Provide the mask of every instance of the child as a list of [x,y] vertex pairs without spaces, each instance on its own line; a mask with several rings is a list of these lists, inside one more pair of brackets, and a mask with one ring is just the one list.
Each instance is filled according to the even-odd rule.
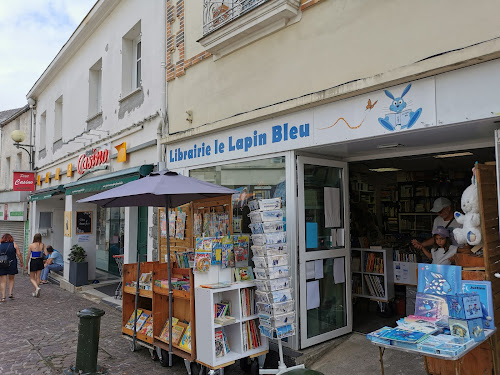
[[432,264],[451,265],[451,259],[457,252],[457,246],[451,245],[451,241],[449,237],[449,233],[447,229],[442,226],[439,226],[433,231],[434,245],[430,252],[424,247],[420,245],[418,248],[420,248],[428,258],[432,259]]

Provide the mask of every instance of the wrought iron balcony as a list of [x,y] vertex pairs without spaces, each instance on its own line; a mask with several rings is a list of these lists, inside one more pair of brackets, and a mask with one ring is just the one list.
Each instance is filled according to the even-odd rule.
[[262,4],[271,0],[204,0],[203,19],[203,34],[204,36],[218,29],[229,22],[247,13]]

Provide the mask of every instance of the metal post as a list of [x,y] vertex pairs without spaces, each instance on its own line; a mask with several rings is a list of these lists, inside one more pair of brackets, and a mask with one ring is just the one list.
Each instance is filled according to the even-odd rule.
[[64,374],[89,374],[89,375],[102,373],[97,371],[97,364],[98,350],[100,331],[100,322],[101,318],[105,313],[104,311],[96,308],[88,308],[78,312],[77,315],[80,319],[79,324],[78,340],[77,349],[76,363],[75,367],[64,371]]
[[172,367],[172,297],[173,293],[171,281],[171,270],[170,247],[170,243],[169,236],[170,238],[169,227],[169,216],[170,198],[167,194],[166,199],[166,205],[165,210],[166,220],[167,226],[166,224],[167,244],[167,260],[168,276],[169,298],[169,354],[168,352],[169,358],[169,366]]

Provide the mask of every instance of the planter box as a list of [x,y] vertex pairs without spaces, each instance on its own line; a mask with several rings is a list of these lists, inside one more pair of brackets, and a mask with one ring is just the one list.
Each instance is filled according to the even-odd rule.
[[70,260],[69,278],[69,282],[75,286],[80,286],[88,284],[88,262],[84,262],[78,263],[71,261]]

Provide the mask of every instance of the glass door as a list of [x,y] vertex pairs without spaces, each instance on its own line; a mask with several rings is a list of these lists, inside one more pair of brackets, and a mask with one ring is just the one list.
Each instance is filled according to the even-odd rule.
[[348,176],[347,163],[299,156],[297,160],[298,174],[299,258],[300,300],[300,329],[301,349],[352,332],[350,264],[349,218],[348,205]]

